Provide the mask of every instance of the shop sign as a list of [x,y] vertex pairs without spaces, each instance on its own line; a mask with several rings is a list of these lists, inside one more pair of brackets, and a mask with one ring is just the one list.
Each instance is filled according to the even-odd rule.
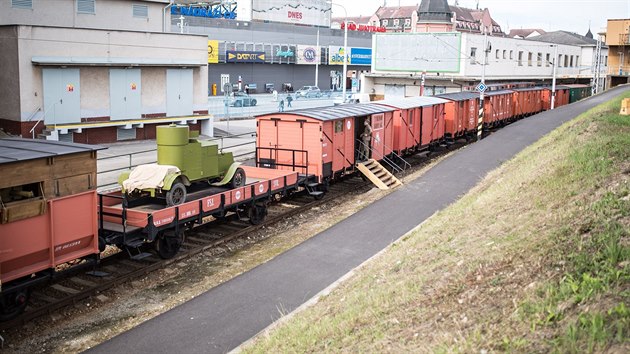
[[[329,65],[343,65],[344,57],[345,56],[348,64],[350,64],[349,59],[348,57],[344,55],[344,47],[342,46],[329,46]],[[350,47],[347,48],[350,49]]]
[[280,49],[279,48],[276,52],[276,56],[280,57],[289,58],[287,57],[292,57],[294,56],[294,52],[290,49],[286,50],[288,51],[283,51]]
[[[367,25],[358,25],[352,22],[348,23],[348,30],[356,31],[369,32],[377,32],[382,33],[386,32],[386,27]],[[341,25],[341,29],[345,29],[345,27],[346,23],[344,21]]]
[[350,64],[355,65],[371,65],[372,57],[372,48],[350,48]]
[[198,17],[216,18],[231,19],[237,19],[237,13],[236,11],[237,7],[236,3],[224,5],[222,4],[215,5],[199,6],[171,6],[171,15],[180,15]]
[[315,46],[301,45],[297,45],[297,57],[296,64],[310,64],[314,65],[316,64],[320,64],[321,52]]
[[226,61],[232,63],[265,63],[265,53],[257,51],[232,51],[228,50],[226,53]]
[[249,1],[252,5],[252,19],[255,21],[276,22],[328,27],[330,27],[330,22],[331,4],[329,0],[302,0],[298,1],[292,0],[258,0],[254,1]]
[[211,64],[215,64],[219,62],[219,44],[218,40],[208,40],[208,63]]

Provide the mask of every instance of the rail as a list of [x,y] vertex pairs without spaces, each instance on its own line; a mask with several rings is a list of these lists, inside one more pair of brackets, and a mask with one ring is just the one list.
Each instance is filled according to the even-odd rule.
[[[153,148],[140,150],[123,154],[99,157],[97,161],[101,163],[108,160],[125,159],[126,163],[113,168],[103,169],[99,169],[97,173],[97,179],[99,182],[96,189],[103,190],[111,189],[118,186],[117,181],[107,181],[106,174],[110,173],[128,171],[140,165],[145,164],[157,163],[156,157],[148,157],[145,155],[157,153],[157,147]],[[250,156],[255,153],[255,139],[241,143],[233,144],[229,139],[255,138],[256,132],[245,133],[208,139],[203,140],[208,141],[218,142],[220,153],[228,152],[232,152],[235,160],[244,160],[245,157]],[[250,145],[252,146],[251,150],[242,151],[238,153],[234,153],[240,148]],[[101,183],[104,179],[108,182]]]
[[[273,147],[256,147],[256,155],[255,159],[256,163],[256,167],[275,168],[278,166],[285,167],[291,167],[292,171],[296,171],[296,169],[304,169],[300,172],[308,176],[308,168],[309,164],[308,157],[308,151],[304,150],[288,149]],[[281,152],[291,153],[291,160],[286,163],[277,161]],[[306,164],[297,164],[296,153],[300,154],[301,160]],[[268,151],[269,153],[262,156],[260,152],[264,151]]]

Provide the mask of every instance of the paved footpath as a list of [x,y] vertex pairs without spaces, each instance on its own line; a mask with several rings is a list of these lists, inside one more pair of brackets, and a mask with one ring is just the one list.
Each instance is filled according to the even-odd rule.
[[220,353],[229,351],[251,338],[285,313],[292,311],[350,271],[386,247],[437,211],[454,202],[488,173],[523,149],[560,125],[587,110],[618,95],[630,87],[626,86],[614,89],[597,96],[516,122],[481,141],[458,151],[420,177],[336,225],[266,263],[223,284],[92,349],[93,353]]

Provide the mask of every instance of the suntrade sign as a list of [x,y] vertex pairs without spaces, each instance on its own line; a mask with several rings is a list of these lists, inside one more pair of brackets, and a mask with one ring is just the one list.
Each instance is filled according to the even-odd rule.
[[[386,28],[384,27],[368,25],[358,25],[354,23],[350,22],[348,24],[348,30],[356,31],[369,32],[378,32],[382,33],[386,32]],[[342,30],[345,29],[346,23],[342,21],[341,28]]]
[[196,6],[171,6],[171,15],[180,15],[198,17],[216,18],[231,19],[237,19],[237,7],[236,3],[231,5],[218,5]]

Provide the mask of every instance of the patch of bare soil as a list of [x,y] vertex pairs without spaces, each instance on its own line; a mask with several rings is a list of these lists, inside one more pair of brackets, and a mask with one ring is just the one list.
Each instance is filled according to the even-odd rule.
[[[177,264],[170,268],[157,271],[144,277],[106,291],[98,296],[80,302],[46,317],[34,321],[19,329],[2,333],[5,343],[3,353],[41,352],[66,353],[80,352],[95,346],[215,287],[295,246],[353,214],[364,207],[388,194],[389,191],[381,191],[375,188],[365,193],[349,195],[261,230],[246,238],[238,239]],[[440,160],[436,160],[422,169],[403,178],[403,182],[415,179]]]

